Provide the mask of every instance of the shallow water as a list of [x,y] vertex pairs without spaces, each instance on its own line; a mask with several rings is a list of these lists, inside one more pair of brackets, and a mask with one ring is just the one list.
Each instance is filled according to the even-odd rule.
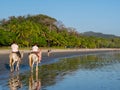
[[41,88],[41,90],[68,90],[66,89],[73,90],[120,90],[120,52],[105,52],[107,53],[88,54],[82,56],[78,56],[60,59],[53,63],[47,64],[46,64],[39,66],[39,71],[37,72],[30,73],[29,69],[23,72],[15,72],[11,74],[10,73],[6,76],[3,76],[0,82],[0,90],[13,90],[13,88],[17,88],[19,90],[32,90],[36,88]]

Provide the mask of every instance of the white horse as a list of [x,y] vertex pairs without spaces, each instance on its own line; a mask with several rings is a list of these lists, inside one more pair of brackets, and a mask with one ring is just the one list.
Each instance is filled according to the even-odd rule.
[[[38,64],[40,63],[39,60],[38,56],[34,53],[30,53],[29,56],[29,64],[31,71],[32,73],[33,71],[33,67],[35,63],[36,65],[36,71],[38,71]],[[41,51],[40,53],[40,58],[41,56]]]
[[12,53],[12,51],[9,56],[9,61],[10,71],[13,72],[14,70],[14,66],[16,62],[16,66],[15,70],[18,71],[19,70],[19,66],[21,62],[21,60],[23,57],[23,51],[21,54],[21,59],[16,53]]

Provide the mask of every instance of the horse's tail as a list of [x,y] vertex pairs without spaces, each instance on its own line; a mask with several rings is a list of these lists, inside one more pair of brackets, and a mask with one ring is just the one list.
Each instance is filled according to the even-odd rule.
[[24,51],[20,51],[16,52],[17,55],[18,56],[20,61],[21,61],[23,57]]
[[29,65],[31,68],[32,64],[32,54],[29,54]]

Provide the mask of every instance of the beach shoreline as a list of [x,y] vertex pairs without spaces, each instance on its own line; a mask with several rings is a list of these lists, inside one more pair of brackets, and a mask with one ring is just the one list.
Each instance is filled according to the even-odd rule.
[[[83,49],[76,49],[78,48],[74,49],[68,49],[70,48],[66,49],[51,49],[51,52],[85,52],[98,51],[114,51],[118,50],[116,51],[120,50],[120,48],[101,48],[89,49],[85,48],[87,49],[81,48]],[[11,52],[11,50],[7,49],[0,49],[0,54],[7,54]],[[29,50],[19,50],[22,51],[25,53],[29,53],[31,51]],[[42,49],[42,52],[47,52],[48,49]]]
[[42,62],[46,62],[51,60],[56,59],[67,57],[76,56],[83,55],[92,54],[99,53],[103,52],[101,53],[105,52],[118,51],[120,51],[120,49],[112,48],[102,48],[98,49],[54,49],[51,51],[51,55],[49,56],[47,56],[47,51],[43,51],[43,53],[42,57],[43,55]]

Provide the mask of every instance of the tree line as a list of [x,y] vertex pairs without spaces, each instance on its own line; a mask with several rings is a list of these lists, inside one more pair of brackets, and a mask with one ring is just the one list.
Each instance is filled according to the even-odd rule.
[[76,31],[76,29],[72,27],[68,27],[68,28],[60,21],[56,20],[56,19],[46,15],[40,14],[36,15],[18,16],[19,17],[12,16],[7,19],[4,19],[0,20],[0,46],[10,46],[13,41],[15,41],[22,47],[29,47],[36,43],[41,47],[57,47],[74,48],[119,48],[120,46],[120,38],[104,38],[89,36],[84,36],[80,34],[80,33]]

